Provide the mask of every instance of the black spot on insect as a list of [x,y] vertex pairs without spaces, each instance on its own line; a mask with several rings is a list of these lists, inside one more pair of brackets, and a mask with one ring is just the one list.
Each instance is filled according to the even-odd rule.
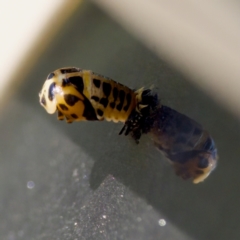
[[101,104],[106,108],[108,104],[108,102],[109,102],[107,98],[101,98],[100,103]]
[[78,116],[75,114],[71,114],[71,117],[75,119],[78,119]]
[[125,110],[123,111],[127,111],[129,108],[131,101],[131,95],[129,92],[126,96],[127,103],[123,109]]
[[111,91],[111,89],[112,89],[110,84],[105,82],[103,82],[103,86],[101,87],[103,87],[103,91],[106,97],[108,97],[110,95]]
[[111,108],[114,109],[116,104],[114,103],[116,102],[111,102],[110,105]]
[[92,105],[88,99],[86,97],[83,101],[84,106],[85,106],[84,108],[83,115],[86,119],[87,120],[98,120],[97,115],[96,117],[96,113]]
[[45,106],[46,106],[46,102],[45,95],[43,95],[41,99],[41,104]]
[[53,78],[55,75],[54,73],[50,73],[47,78],[48,80]]
[[77,72],[81,72],[81,69],[79,68],[68,68],[66,69],[60,69],[60,71],[62,74],[71,73]]
[[119,95],[120,103],[116,106],[118,107],[116,107],[118,111],[121,111],[124,103],[125,94],[126,93],[122,90],[119,91]]
[[99,102],[100,98],[99,100],[99,97],[95,96],[92,96],[91,99],[96,100],[94,101]]
[[116,101],[118,97],[118,90],[115,86],[113,90],[113,95],[114,101]]
[[67,111],[68,109],[68,107],[64,104],[59,104],[59,106],[62,110]]
[[77,90],[81,93],[83,93],[84,86],[83,79],[81,76],[72,76],[74,77],[69,77],[68,80],[68,82],[75,86]]
[[80,99],[77,97],[71,94],[65,94],[64,97],[64,99],[68,105],[72,106],[76,104],[76,101],[77,103]]
[[100,88],[101,83],[100,80],[96,79],[93,79],[93,85],[94,83],[95,87]]
[[99,116],[103,116],[103,111],[101,109],[97,109],[97,112]]
[[52,83],[49,88],[48,93],[48,97],[50,101],[52,101],[54,97],[54,91],[53,93],[56,84],[54,83]]
[[203,169],[208,167],[209,165],[209,163],[207,158],[202,157],[199,161],[198,163],[198,167],[200,168],[204,168]]
[[62,81],[62,87],[64,87],[68,85],[69,83],[69,79],[67,78],[63,78]]

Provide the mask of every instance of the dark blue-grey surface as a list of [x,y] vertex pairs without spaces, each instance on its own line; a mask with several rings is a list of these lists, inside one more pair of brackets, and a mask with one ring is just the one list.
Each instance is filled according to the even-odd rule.
[[[239,185],[240,125],[239,121],[215,104],[210,98],[194,87],[179,73],[146,49],[93,5],[85,3],[65,25],[33,69],[24,83],[1,113],[0,128],[0,239],[8,240],[21,239],[137,239],[141,240],[150,239],[190,239],[203,240],[216,239],[220,240],[233,239],[240,239],[240,233],[238,223],[240,213],[239,208]],[[69,124],[57,121],[56,116],[48,115],[38,102],[38,94],[47,75],[51,71],[63,66],[75,66],[92,70],[112,78],[132,88],[148,87],[154,85],[163,103],[193,118],[205,126],[212,133],[219,150],[219,165],[214,173],[203,183],[196,185],[176,177],[169,164],[154,147],[150,139],[145,135],[137,146],[129,137],[117,135],[123,125],[106,122],[85,122]],[[165,219],[167,223],[164,228],[159,225],[159,219]]]

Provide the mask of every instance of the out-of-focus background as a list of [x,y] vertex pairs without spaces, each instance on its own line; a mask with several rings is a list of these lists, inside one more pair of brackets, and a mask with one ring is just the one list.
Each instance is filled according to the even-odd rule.
[[[0,21],[1,33],[0,56],[1,83],[0,88],[1,103],[0,134],[0,239],[184,239],[201,240],[206,239],[239,239],[240,235],[238,224],[239,214],[239,180],[240,104],[239,86],[240,72],[240,5],[238,1],[218,2],[205,0],[200,2],[184,1],[144,1],[140,0],[122,1],[101,0],[93,1],[64,1],[54,0],[32,1],[24,0],[20,2],[12,1],[0,1],[1,14]],[[147,135],[142,138],[140,144],[136,145],[130,138],[117,135],[123,125],[105,122],[87,122],[68,124],[57,121],[56,116],[49,116],[38,103],[38,94],[48,73],[63,66],[73,66],[89,69],[112,78],[132,88],[154,85],[163,103],[196,120],[211,132],[219,151],[219,166],[204,183],[196,185],[175,176],[169,164],[154,147]]]

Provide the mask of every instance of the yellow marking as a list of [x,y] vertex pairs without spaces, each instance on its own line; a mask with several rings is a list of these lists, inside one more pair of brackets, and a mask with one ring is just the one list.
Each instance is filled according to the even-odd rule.
[[86,98],[90,100],[91,99],[91,95],[92,81],[92,71],[87,70],[83,70],[82,72],[82,76],[84,83],[84,88],[83,93],[86,97]]

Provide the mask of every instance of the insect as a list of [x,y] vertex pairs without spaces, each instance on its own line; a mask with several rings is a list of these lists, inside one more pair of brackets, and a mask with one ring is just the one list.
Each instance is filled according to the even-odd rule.
[[65,120],[69,123],[74,121],[91,120],[104,120],[125,123],[119,134],[123,133],[128,136],[129,132],[138,144],[142,134],[150,134],[157,148],[169,159],[175,170],[176,174],[180,176],[184,179],[192,178],[194,183],[202,182],[211,172],[216,166],[218,156],[214,141],[207,131],[203,129],[201,125],[188,117],[168,107],[161,104],[156,94],[150,89],[146,89],[142,88],[135,91],[111,79],[95,73],[91,71],[73,67],[59,69],[49,74],[39,94],[40,103],[50,115],[58,111],[58,120]]

